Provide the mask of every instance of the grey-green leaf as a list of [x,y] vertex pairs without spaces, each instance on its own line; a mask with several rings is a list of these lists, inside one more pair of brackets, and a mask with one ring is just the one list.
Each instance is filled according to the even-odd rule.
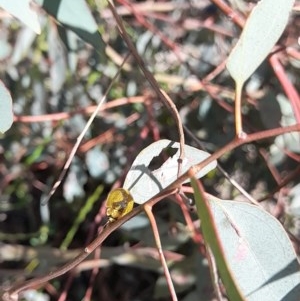
[[[178,160],[180,152],[180,148],[179,143],[165,139],[153,143],[140,152],[134,161],[126,177],[123,187],[129,190],[132,195],[135,202],[139,204],[143,204],[149,199],[154,196],[169,185],[176,180],[178,169]],[[199,163],[211,155],[211,154],[187,145],[185,145],[185,157],[182,164],[181,173],[185,172],[192,166]],[[148,167],[153,158],[158,157],[162,151],[167,148],[173,148],[176,152],[173,157],[169,157],[160,167],[155,170],[150,170]],[[216,161],[213,161],[201,170],[196,176],[199,178],[203,176],[216,167]]]
[[69,0],[35,0],[38,4],[42,5],[45,10],[62,24],[74,32],[86,42],[94,46],[96,50],[102,53],[104,50],[105,45],[99,32],[97,25],[89,8],[84,0],[75,0],[77,1]]
[[3,133],[7,131],[11,126],[13,122],[12,100],[11,96],[9,92],[1,81],[0,82],[0,110],[1,114],[0,121],[0,133]]
[[0,7],[1,7],[17,18],[33,30],[35,33],[40,34],[41,31],[39,22],[37,14],[30,6],[30,4],[31,0],[8,0],[10,1],[4,0],[0,0]]
[[226,260],[240,288],[247,300],[252,301],[262,300],[267,301],[295,301],[299,300],[300,292],[300,274],[298,261],[292,245],[282,225],[270,214],[254,205],[238,202],[217,200],[213,199],[210,203],[219,237],[222,242]]
[[284,30],[288,21],[289,14],[291,11],[295,0],[261,0],[252,11],[248,18],[240,38],[230,54],[226,65],[230,74],[235,81],[240,83],[240,87],[247,80],[268,55],[275,44],[280,37]]

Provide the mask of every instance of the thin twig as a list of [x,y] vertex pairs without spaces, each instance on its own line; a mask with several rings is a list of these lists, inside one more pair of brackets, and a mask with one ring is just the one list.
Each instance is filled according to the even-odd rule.
[[138,53],[135,47],[127,33],[124,26],[121,18],[117,13],[113,3],[111,0],[108,0],[108,4],[113,14],[118,25],[119,32],[127,45],[132,54],[135,58],[137,63],[147,79],[150,84],[164,105],[169,109],[175,120],[178,129],[180,145],[180,149],[179,166],[184,158],[184,147],[185,143],[184,138],[184,133],[182,123],[179,114],[175,105],[168,95],[160,88],[156,80],[151,72],[147,68],[145,63],[142,58]]
[[[40,286],[46,282],[62,275],[74,268],[101,244],[107,237],[111,233],[118,228],[124,223],[130,219],[143,211],[144,207],[149,205],[152,206],[167,196],[175,193],[184,181],[190,178],[190,169],[155,196],[142,205],[135,208],[125,216],[112,223],[101,232],[92,243],[88,245],[82,253],[75,257],[75,259],[53,272],[48,274],[45,276],[17,284],[12,287],[3,294],[3,301],[17,300],[17,297],[20,292],[31,287]],[[296,124],[296,125],[264,131],[248,135],[245,140],[236,138],[218,151],[203,161],[191,168],[195,174],[205,166],[215,160],[218,159],[226,153],[245,143],[264,139],[289,132],[300,131],[300,124]]]
[[[5,292],[2,297],[4,301],[18,300],[19,293],[27,289],[34,287],[38,287],[51,280],[65,274],[66,273],[74,268],[91,254],[96,248],[100,246],[105,239],[115,230],[117,229],[123,224],[130,219],[143,211],[145,204],[132,209],[133,210],[123,217],[110,224],[79,254],[71,261],[65,264],[61,267],[51,272],[44,276],[32,279],[24,282],[18,283],[14,285]],[[156,204],[158,201],[175,192],[174,190],[165,190],[149,200]]]
[[97,106],[97,107],[93,113],[90,117],[86,125],[81,133],[78,137],[76,142],[72,149],[67,161],[66,162],[60,174],[58,179],[54,184],[52,188],[49,193],[42,202],[42,204],[46,204],[54,193],[61,183],[69,167],[76,152],[79,147],[81,142],[85,135],[88,129],[99,112],[102,105],[106,99],[106,97],[115,81],[119,75],[121,71],[122,67],[130,56],[130,54],[126,54],[128,55],[125,57],[123,62],[115,76],[114,76],[107,89],[104,95]]
[[[233,186],[245,197],[252,203],[256,205],[261,206],[258,201],[257,201],[238,183],[233,179],[231,177],[222,167],[218,162],[217,167],[218,169]],[[204,143],[201,142],[188,128],[184,126],[184,129],[187,134],[197,143],[198,147],[199,147],[204,150],[208,150],[204,147]]]
[[148,216],[152,229],[155,240],[156,245],[159,255],[160,259],[164,272],[168,286],[171,296],[173,301],[178,301],[176,293],[167,264],[164,256],[160,239],[160,235],[158,230],[156,221],[152,211],[152,206],[150,205],[145,205],[144,208],[145,211]]
[[[72,117],[77,114],[85,114],[89,115],[94,113],[97,108],[98,107],[93,105],[81,108],[77,108],[69,112],[62,112],[49,114],[39,115],[14,115],[14,122],[29,123],[34,123],[52,121],[59,121],[68,119]],[[98,113],[103,111],[124,105],[128,104],[141,103],[145,101],[145,96],[136,96],[134,97],[125,97],[113,100],[106,103],[101,106]]]

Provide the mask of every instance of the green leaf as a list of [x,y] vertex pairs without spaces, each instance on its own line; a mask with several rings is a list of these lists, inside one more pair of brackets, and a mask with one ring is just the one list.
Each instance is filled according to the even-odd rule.
[[292,9],[295,0],[261,0],[252,11],[247,20],[240,38],[238,42],[231,52],[226,65],[233,79],[242,86],[243,84],[252,74],[268,55],[283,32],[288,20],[289,14]]
[[[180,147],[178,142],[171,141],[166,139],[162,139],[153,143],[140,152],[134,161],[126,177],[123,187],[128,190],[129,190],[135,202],[139,204],[143,204],[177,179],[179,151]],[[206,152],[187,145],[185,145],[185,157],[182,163],[181,174],[187,171],[192,166],[202,161],[211,155]],[[152,160],[163,159],[161,154],[164,150],[176,152],[173,156],[170,156],[166,161],[159,164],[159,167],[152,171],[149,166]],[[216,167],[217,162],[213,160],[213,162],[204,167],[197,175],[197,178],[202,177]]]
[[77,1],[69,0],[36,0],[36,2],[44,8],[46,12],[53,16],[57,21],[68,28],[74,32],[86,42],[92,45],[97,50],[103,54],[105,45],[100,34],[96,23],[89,8],[84,0],[75,0]]
[[10,1],[4,0],[0,0],[0,7],[1,7],[8,12],[14,16],[25,24],[32,29],[35,33],[40,34],[41,31],[39,22],[38,17],[36,13],[32,8],[31,10],[30,4],[31,0],[8,0]]
[[0,121],[0,133],[3,133],[7,131],[11,126],[13,122],[13,118],[12,101],[11,95],[2,82],[1,80],[0,82],[0,110],[1,114]]

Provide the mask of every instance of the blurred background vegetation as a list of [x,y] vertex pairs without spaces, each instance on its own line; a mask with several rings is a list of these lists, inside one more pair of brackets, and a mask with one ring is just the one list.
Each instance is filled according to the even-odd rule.
[[[98,230],[106,221],[104,202],[109,191],[114,187],[121,186],[128,170],[138,152],[155,140],[165,138],[178,141],[176,124],[169,112],[157,98],[132,57],[123,68],[99,114],[89,129],[62,184],[48,203],[42,207],[41,203],[58,177],[78,136],[111,82],[128,50],[119,34],[113,17],[105,1],[88,1],[87,12],[79,10],[84,1],[71,2],[76,15],[72,15],[73,24],[65,24],[45,1],[42,8],[34,6],[40,18],[41,34],[37,34],[4,10],[0,10],[0,78],[11,93],[15,118],[12,128],[0,137],[0,282],[3,287],[30,277],[44,274],[73,258],[82,248],[96,236]],[[212,1],[124,1],[117,1],[116,8],[126,25],[127,31],[150,70],[175,103],[186,128],[186,143],[213,152],[233,139],[235,132],[233,110],[234,84],[224,66],[225,61],[241,31]],[[100,254],[93,255],[76,270],[47,284],[42,291],[28,291],[23,298],[30,300],[169,300],[169,294],[157,255],[152,233],[146,218],[140,216],[115,232],[106,240]],[[299,220],[299,134],[296,133],[245,145],[227,154],[219,162],[229,176],[257,200],[266,197],[263,204],[274,215],[295,235],[295,248],[300,235]],[[175,202],[165,201],[154,207],[163,245],[174,281],[179,300],[214,300],[214,294],[205,257],[201,254],[186,228],[182,212]],[[242,107],[245,131],[251,133],[295,123],[294,111],[270,65],[266,60],[246,84]],[[279,43],[283,50],[279,53],[285,72],[295,87],[299,88],[299,17],[296,11]],[[224,199],[240,199],[244,198],[219,169],[207,175],[204,181],[206,191]],[[245,17],[256,2],[231,0],[228,4],[237,12]],[[93,16],[100,34],[78,37]],[[191,211],[192,218],[197,222],[196,215]]]

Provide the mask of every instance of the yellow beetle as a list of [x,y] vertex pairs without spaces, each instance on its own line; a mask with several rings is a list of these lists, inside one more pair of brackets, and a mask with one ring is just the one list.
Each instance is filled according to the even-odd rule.
[[125,215],[133,209],[134,201],[130,193],[130,192],[125,189],[121,188],[117,188],[117,189],[112,190],[109,194],[107,198],[106,205],[106,214],[108,218],[108,223],[115,221]]

